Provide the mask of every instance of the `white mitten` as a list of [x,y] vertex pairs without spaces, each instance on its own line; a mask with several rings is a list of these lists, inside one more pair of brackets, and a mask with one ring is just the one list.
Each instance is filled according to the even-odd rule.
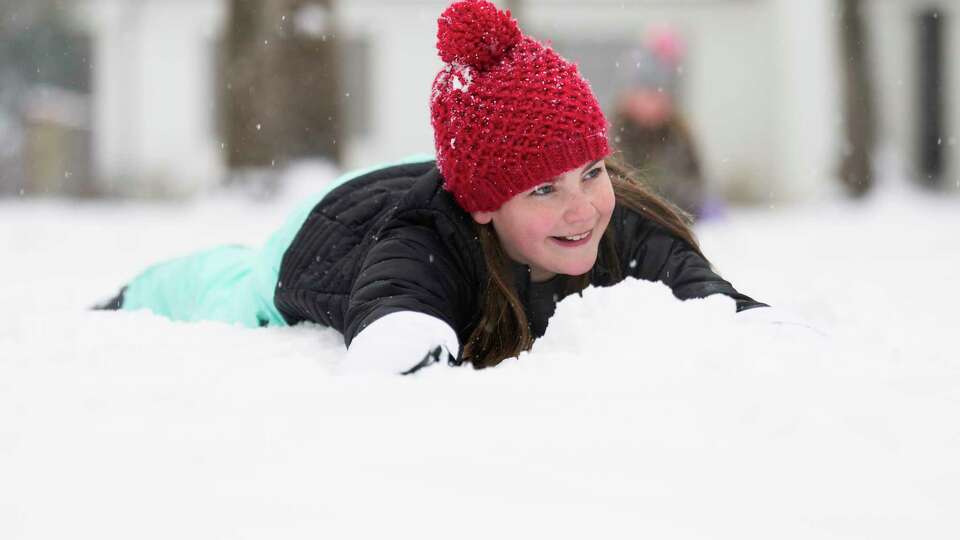
[[410,311],[402,311],[389,314],[375,321],[365,328],[354,338],[338,371],[345,374],[369,373],[411,374],[424,367],[440,362],[446,362],[449,357],[456,359],[459,352],[459,344],[456,333],[448,324],[439,319],[422,313]]

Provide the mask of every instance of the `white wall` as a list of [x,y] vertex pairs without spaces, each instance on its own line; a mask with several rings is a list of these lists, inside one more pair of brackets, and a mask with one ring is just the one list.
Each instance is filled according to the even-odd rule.
[[92,23],[95,34],[93,101],[95,168],[105,193],[151,195],[185,195],[220,184],[224,170],[223,160],[215,136],[214,121],[215,41],[221,29],[224,12],[222,0],[92,0],[88,6],[87,19]]
[[407,1],[352,0],[336,4],[338,24],[343,32],[349,35],[369,38],[371,46],[369,105],[373,109],[370,118],[371,128],[368,135],[351,139],[344,154],[345,166],[349,168],[364,167],[381,162],[389,161],[414,153],[433,152],[433,137],[429,113],[429,100],[431,83],[442,64],[436,52],[436,19],[449,2],[443,1]]
[[778,86],[773,74],[777,63],[776,48],[765,45],[774,42],[773,11],[768,3],[748,2],[725,6],[721,9],[702,7],[687,31],[690,47],[685,71],[687,80],[687,111],[703,153],[707,172],[713,188],[719,192],[752,193],[756,196],[768,197],[776,180],[777,164],[773,150],[777,135]]
[[839,169],[845,139],[842,104],[842,78],[839,66],[840,48],[839,14],[834,0],[775,0],[773,19],[777,30],[773,42],[767,45],[775,48],[777,59],[773,75],[778,85],[777,92],[778,105],[775,118],[778,130],[774,151],[776,159],[772,200],[814,200],[840,192]]

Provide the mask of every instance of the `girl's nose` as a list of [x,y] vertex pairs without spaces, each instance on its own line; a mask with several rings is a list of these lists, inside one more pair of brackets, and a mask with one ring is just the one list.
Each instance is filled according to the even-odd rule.
[[565,218],[568,223],[575,223],[587,221],[594,217],[596,211],[589,196],[582,193],[572,195],[565,213]]

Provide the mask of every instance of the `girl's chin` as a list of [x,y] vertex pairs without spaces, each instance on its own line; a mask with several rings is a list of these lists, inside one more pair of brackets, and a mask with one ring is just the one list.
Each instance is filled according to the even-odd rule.
[[580,268],[572,268],[568,270],[565,274],[571,276],[579,276],[588,273],[593,267],[592,263],[591,265],[587,265]]
[[564,261],[555,272],[556,273],[572,276],[577,276],[582,275],[590,271],[595,264],[597,258],[595,253],[594,256],[577,261]]

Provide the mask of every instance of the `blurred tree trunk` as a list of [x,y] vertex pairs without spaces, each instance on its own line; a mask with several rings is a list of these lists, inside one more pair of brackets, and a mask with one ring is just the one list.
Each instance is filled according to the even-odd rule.
[[226,81],[224,115],[229,169],[270,167],[298,157],[320,156],[340,161],[341,133],[338,51],[332,12],[332,0],[230,0],[224,77]]
[[872,81],[870,75],[867,37],[862,12],[862,0],[840,0],[841,43],[844,90],[845,128],[846,144],[840,168],[841,178],[848,192],[854,196],[861,196],[867,193],[874,181],[874,174],[872,160],[875,144],[875,124]]
[[947,113],[944,103],[944,45],[946,41],[944,17],[936,7],[921,12],[918,16],[919,26],[919,36],[917,65],[919,78],[917,121],[919,169],[922,181],[930,187],[939,187],[943,178],[945,159],[943,141],[945,137],[944,128],[944,119]]

